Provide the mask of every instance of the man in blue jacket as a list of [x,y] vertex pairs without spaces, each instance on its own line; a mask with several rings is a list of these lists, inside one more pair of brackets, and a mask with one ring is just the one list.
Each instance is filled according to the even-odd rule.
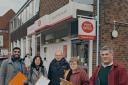
[[64,59],[63,54],[61,50],[57,50],[55,53],[55,57],[50,64],[48,73],[48,77],[50,80],[50,81],[49,85],[60,85],[60,78],[64,78],[64,70],[69,69],[69,65],[65,58]]

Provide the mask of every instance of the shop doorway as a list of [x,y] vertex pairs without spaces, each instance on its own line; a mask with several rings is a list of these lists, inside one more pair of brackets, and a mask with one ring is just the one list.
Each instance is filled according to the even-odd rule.
[[36,55],[40,55],[40,51],[41,41],[41,35],[39,35],[41,34],[37,35],[36,40]]
[[63,51],[64,55],[64,57],[68,60],[71,55],[71,50],[70,52],[71,46],[71,42],[69,41],[66,41],[57,43],[49,44],[48,44],[41,46],[41,56],[43,59],[44,65],[46,68],[48,70],[50,62],[54,59],[56,50],[59,49]]
[[89,44],[88,43],[90,42],[86,41],[81,40],[83,41],[79,40],[72,40],[72,57],[78,57],[79,61],[80,61],[80,65],[88,72],[88,62],[89,60],[88,56]]

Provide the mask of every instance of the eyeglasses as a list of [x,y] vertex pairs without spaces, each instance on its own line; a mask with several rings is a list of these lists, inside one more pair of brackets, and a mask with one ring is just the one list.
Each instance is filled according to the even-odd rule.
[[73,65],[77,65],[77,62],[71,62],[68,64]]

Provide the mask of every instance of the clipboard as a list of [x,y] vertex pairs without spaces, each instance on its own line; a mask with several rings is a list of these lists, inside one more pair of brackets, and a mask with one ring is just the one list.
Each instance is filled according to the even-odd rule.
[[24,83],[27,79],[27,78],[23,73],[19,72],[15,75],[17,76],[14,76],[12,80],[7,84],[9,85],[24,85]]

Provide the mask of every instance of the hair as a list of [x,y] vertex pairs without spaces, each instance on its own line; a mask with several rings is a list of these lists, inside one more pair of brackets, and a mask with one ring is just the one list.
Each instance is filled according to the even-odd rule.
[[13,50],[13,51],[17,49],[21,51],[22,50],[18,47],[14,47]]
[[29,54],[26,54],[23,59],[23,61],[26,59]]
[[78,66],[80,64],[79,59],[76,57],[71,57],[69,61],[69,63],[76,62],[77,62]]
[[63,56],[63,54],[62,50],[58,49],[55,51],[55,56],[57,53],[61,53]]
[[36,58],[40,58],[40,65],[38,66],[43,67],[44,67],[43,64],[43,62],[41,56],[38,56],[38,55],[34,57],[32,62],[31,67],[35,67],[34,68],[36,67],[35,62]]
[[110,51],[108,52],[113,53],[113,48],[108,46],[103,46],[100,51],[100,53],[103,51]]

